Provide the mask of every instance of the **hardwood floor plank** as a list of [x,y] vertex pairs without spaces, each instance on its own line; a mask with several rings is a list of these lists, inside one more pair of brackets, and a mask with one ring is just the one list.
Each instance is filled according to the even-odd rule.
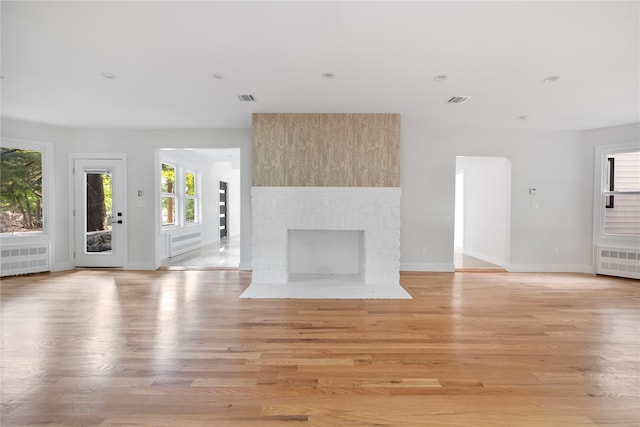
[[0,357],[0,425],[5,426],[258,426],[392,426],[551,427],[566,426],[637,427],[640,423],[640,291],[637,281],[579,274],[437,273],[402,273],[401,282],[414,300],[255,300],[238,298],[251,281],[250,273],[233,270],[152,272],[84,269],[75,271],[0,279],[1,352]]

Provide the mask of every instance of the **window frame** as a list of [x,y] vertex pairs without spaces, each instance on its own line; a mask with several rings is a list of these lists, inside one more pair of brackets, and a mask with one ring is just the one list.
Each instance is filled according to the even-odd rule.
[[[179,175],[177,163],[167,159],[161,159],[160,164],[160,224],[163,230],[180,226],[180,212],[178,198],[178,191],[179,187],[178,178]],[[173,193],[166,192],[162,191],[162,178],[163,164],[172,167],[174,171],[174,189]],[[162,203],[165,198],[173,198],[174,215],[173,213],[174,220],[173,223],[163,223],[162,208]]]
[[[201,193],[200,189],[201,181],[201,175],[200,171],[194,164],[160,152],[159,161],[159,186],[158,193],[160,194],[158,214],[161,234],[183,228],[193,227],[201,225]],[[162,191],[162,165],[165,164],[174,168],[174,185],[175,193],[167,193]],[[165,197],[174,197],[175,215],[174,224],[163,224],[162,217],[162,202]],[[195,218],[194,221],[187,221],[186,214],[186,204],[188,199],[192,199],[195,201],[194,214]],[[187,173],[192,173],[194,176],[194,189],[195,195],[191,196],[187,195],[186,180]]]
[[640,144],[636,141],[617,144],[597,146],[595,147],[594,164],[595,162],[594,177],[593,218],[593,242],[594,246],[617,246],[630,247],[636,245],[640,242],[640,236],[633,235],[609,234],[605,233],[605,224],[606,210],[610,199],[615,199],[615,195],[640,195],[640,191],[621,191],[610,188],[610,164],[609,157],[617,153],[635,152],[640,150]]
[[29,232],[10,232],[0,233],[0,238],[2,241],[9,242],[13,241],[17,243],[29,238],[41,241],[53,241],[53,228],[49,226],[54,222],[54,213],[52,208],[53,192],[53,173],[54,169],[53,164],[53,144],[45,142],[8,138],[0,138],[0,146],[7,148],[14,148],[22,150],[39,151],[41,155],[42,177],[42,230]]
[[[184,222],[185,226],[200,224],[199,204],[200,206],[199,197],[199,175],[194,169],[185,168],[184,175],[184,198],[183,202],[184,208]],[[189,221],[186,216],[187,214],[187,203],[190,199],[194,201],[194,221]],[[188,195],[187,180],[187,175],[192,173],[193,177],[193,195]]]
[[[606,167],[608,168],[608,174],[606,174],[604,178],[608,179],[608,191],[615,191],[615,157],[610,157],[610,154],[607,154],[607,163]],[[611,209],[615,208],[614,195],[610,195],[606,197],[605,209]]]

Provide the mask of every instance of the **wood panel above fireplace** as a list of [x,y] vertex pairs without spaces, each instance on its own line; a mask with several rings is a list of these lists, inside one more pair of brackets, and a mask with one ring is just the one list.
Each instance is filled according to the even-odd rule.
[[380,187],[400,187],[400,114],[253,114],[253,186]]

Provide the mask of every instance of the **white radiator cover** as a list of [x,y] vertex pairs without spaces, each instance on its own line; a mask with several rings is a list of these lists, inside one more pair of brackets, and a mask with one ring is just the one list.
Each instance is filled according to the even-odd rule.
[[608,246],[598,246],[597,267],[597,273],[599,274],[623,277],[629,278],[640,279],[640,249]]
[[14,244],[2,245],[0,252],[0,276],[8,276],[50,271],[48,243],[37,243]]
[[175,232],[167,235],[168,239],[168,253],[169,257],[174,257],[199,248],[201,247],[202,243],[201,231],[198,229],[194,229],[185,231]]

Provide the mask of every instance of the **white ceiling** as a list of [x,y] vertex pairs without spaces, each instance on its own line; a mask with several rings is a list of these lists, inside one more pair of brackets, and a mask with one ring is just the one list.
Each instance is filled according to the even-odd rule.
[[[3,116],[71,127],[126,128],[177,128],[250,127],[252,112],[323,112],[402,113],[402,123],[435,127],[578,130],[636,122],[640,116],[639,2],[534,2],[343,2],[212,2],[202,1],[56,2],[2,1],[1,55],[1,104]],[[445,104],[449,96],[471,96],[471,101],[461,105]],[[240,94],[254,94],[258,102],[244,103],[237,99]],[[559,81],[544,84],[541,80],[550,75],[560,75]],[[324,72],[336,73],[335,80],[322,79]],[[448,79],[438,83],[433,76],[446,74]],[[221,81],[212,77],[212,72],[226,75]],[[117,76],[111,80],[101,77],[104,72]],[[529,121],[517,119],[529,114]]]

